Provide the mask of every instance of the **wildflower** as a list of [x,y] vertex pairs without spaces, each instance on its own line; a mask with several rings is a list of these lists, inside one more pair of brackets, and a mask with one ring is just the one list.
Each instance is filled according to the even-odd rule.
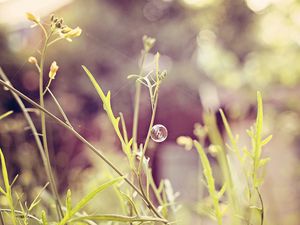
[[27,12],[26,15],[27,19],[37,24],[40,23],[40,18],[35,16],[31,13]]
[[53,61],[50,67],[49,76],[50,79],[55,79],[55,78],[57,71],[59,68],[56,62],[57,61]]
[[67,26],[65,27],[61,30],[62,37],[66,38],[68,41],[72,41],[71,37],[72,38],[77,37],[81,35],[82,29],[78,27],[77,27],[73,29]]
[[28,58],[28,62],[32,64],[37,64],[37,59],[35,57],[31,56]]
[[146,52],[150,52],[148,51],[153,47],[156,40],[155,38],[149,37],[146,35],[144,35],[143,38],[144,49]]

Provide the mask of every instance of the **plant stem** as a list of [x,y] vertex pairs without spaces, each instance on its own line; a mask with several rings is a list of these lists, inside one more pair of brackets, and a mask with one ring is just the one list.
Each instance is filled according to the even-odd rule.
[[[9,89],[9,90],[22,98],[30,104],[46,114],[57,123],[65,128],[75,135],[76,138],[78,139],[97,155],[99,157],[116,172],[119,176],[124,176],[124,174],[108,159],[104,156],[100,150],[96,148],[89,142],[83,137],[74,129],[57,117],[37,103],[32,100],[28,97],[10,85],[6,82],[2,80],[0,80],[0,84],[5,87]],[[154,212],[155,215],[163,219],[163,218],[157,210],[153,205],[150,200],[143,195],[137,186],[127,178],[125,176],[124,179],[139,195],[140,195],[146,204],[149,209]],[[164,223],[168,223],[167,219]]]
[[[42,160],[46,173],[47,176],[50,183],[51,190],[54,196],[56,192],[57,194],[56,187],[52,182],[51,184],[51,167],[50,169],[47,162],[47,158],[40,139],[36,128],[31,118],[31,117],[26,109],[26,108],[19,96],[11,90],[10,90],[13,96],[17,102],[23,113],[26,120],[31,130],[35,140],[41,156]],[[3,83],[9,84],[11,84],[10,83],[7,77],[3,71],[1,67],[0,68],[0,76],[5,82]],[[59,204],[58,199],[59,199],[57,196],[56,201],[56,203]],[[61,205],[61,204],[57,206],[59,206],[62,212]],[[3,82],[2,79],[1,82]]]
[[237,217],[234,215],[239,214],[240,209],[237,204],[237,199],[234,186],[232,179],[232,175],[230,169],[225,150],[224,142],[217,126],[216,115],[212,112],[206,112],[203,117],[205,125],[208,127],[208,136],[212,144],[216,145],[220,147],[220,151],[218,151],[217,158],[219,164],[222,172],[224,181],[226,181],[227,185],[227,193],[230,204],[232,207],[232,224],[234,225],[238,224]]
[[[42,224],[42,221],[36,217],[30,214],[27,214],[28,218],[32,219],[36,221],[41,224]],[[20,211],[16,210],[14,210],[17,215],[15,215],[22,218],[24,217],[24,213]],[[0,209],[0,213],[2,216],[2,212],[9,213],[11,212],[11,209]]]
[[[133,149],[134,153],[137,153],[137,145],[138,147],[137,140],[137,132],[138,126],[139,110],[139,106],[141,90],[141,84],[137,79],[136,84],[135,101],[134,105],[134,109],[133,128],[132,136],[133,140]],[[146,57],[148,52],[144,50],[142,52],[141,60],[140,71],[139,75],[142,76],[144,64]]]
[[49,88],[47,90],[53,99],[53,100],[57,107],[59,111],[63,117],[66,123],[67,123],[71,128],[72,126],[67,116],[61,106],[56,98]]
[[[49,182],[52,187],[53,193],[56,199],[56,206],[58,214],[58,218],[61,219],[63,216],[63,212],[61,207],[61,203],[59,197],[54,176],[52,171],[50,159],[49,154],[47,139],[47,131],[46,126],[45,113],[41,111],[41,125],[42,139],[44,150],[46,154],[47,165],[49,172],[50,178]],[[51,36],[51,32],[50,35],[46,36],[43,48],[42,47],[41,58],[39,68],[40,68],[39,73],[39,90],[40,104],[44,109],[44,97],[43,76],[43,72],[46,53],[48,42]]]
[[258,194],[261,205],[261,225],[263,225],[264,221],[264,205],[262,197],[260,192],[258,188],[256,188],[257,194]]

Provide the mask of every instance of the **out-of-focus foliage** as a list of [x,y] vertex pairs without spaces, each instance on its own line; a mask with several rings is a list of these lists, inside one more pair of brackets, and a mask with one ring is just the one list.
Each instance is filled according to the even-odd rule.
[[[159,157],[160,150],[172,143],[180,135],[191,136],[194,122],[199,121],[203,107],[215,109],[223,106],[234,133],[242,134],[254,117],[254,106],[253,93],[259,90],[263,93],[265,106],[265,132],[273,134],[273,140],[266,148],[267,153],[272,159],[266,167],[266,177],[262,192],[266,207],[266,221],[275,225],[298,225],[300,205],[295,199],[299,198],[300,177],[299,158],[300,107],[298,103],[299,89],[299,52],[300,4],[295,0],[168,0],[126,1],[108,0],[94,1],[74,0],[73,2],[63,1],[56,6],[46,10],[41,20],[56,7],[56,14],[63,15],[68,24],[77,24],[85,31],[79,41],[73,42],[71,49],[68,42],[60,42],[57,50],[53,49],[48,52],[49,58],[57,60],[60,67],[52,87],[74,126],[89,139],[108,150],[113,156],[121,146],[114,145],[117,141],[106,119],[95,94],[79,65],[84,64],[102,81],[103,91],[111,90],[111,103],[116,112],[123,110],[128,129],[132,129],[131,125],[133,98],[133,84],[125,78],[136,71],[136,60],[139,56],[142,45],[138,40],[145,34],[151,35],[157,39],[155,50],[160,48],[162,67],[168,69],[168,76],[160,95],[157,120],[168,127],[169,137],[166,142],[159,145],[151,144],[154,148],[148,153]],[[6,16],[9,20],[1,20],[0,45],[0,64],[8,71],[13,83],[32,97],[36,97],[38,86],[38,74],[25,61],[41,43],[38,41],[43,33],[37,34],[35,29],[29,30],[25,20],[15,15],[22,9],[33,7],[37,8],[39,4],[50,3],[44,0],[30,7],[30,1],[26,2],[26,7],[17,1],[0,1],[1,18]],[[13,109],[17,112],[7,119],[5,124],[1,124],[1,141],[8,163],[10,179],[22,170],[16,188],[29,195],[28,199],[33,199],[39,190],[38,185],[43,186],[45,182],[40,163],[36,163],[37,154],[31,135],[24,133],[25,122],[6,92],[1,92],[1,112]],[[55,159],[54,168],[58,171],[60,191],[64,194],[67,183],[75,184],[81,190],[87,186],[97,183],[93,178],[93,173],[101,182],[105,180],[96,168],[98,164],[82,150],[82,146],[69,134],[60,129],[54,123],[49,123],[50,142],[54,150],[50,156]],[[150,113],[147,104],[141,104],[141,139],[146,136],[146,120]],[[164,165],[156,165],[158,169],[154,172],[158,178]],[[241,145],[247,144],[247,136],[240,135]],[[46,98],[46,105],[50,108],[54,108],[54,104]],[[14,14],[7,10],[10,3],[15,9]],[[150,62],[154,56],[150,54],[149,59],[146,63],[151,70]],[[90,177],[88,184],[80,175]],[[148,93],[142,93],[142,98],[147,99]],[[202,107],[198,98],[198,89],[200,93]],[[174,184],[183,182],[175,179]],[[90,207],[96,208],[97,202]],[[53,60],[49,60],[47,69]],[[73,192],[73,199],[78,199]],[[192,158],[190,164],[196,163]],[[114,202],[109,205],[114,208]]]

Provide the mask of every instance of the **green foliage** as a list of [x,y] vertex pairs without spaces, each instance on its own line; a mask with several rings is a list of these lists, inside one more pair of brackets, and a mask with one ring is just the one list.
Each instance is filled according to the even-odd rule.
[[65,217],[57,224],[62,225],[67,224],[69,220],[77,213],[90,201],[99,193],[123,179],[123,177],[120,177],[113,179],[101,185],[96,189],[92,191],[88,194],[79,202],[72,208],[71,199],[71,192],[72,191],[68,190],[66,200],[67,211]]
[[223,224],[222,223],[222,216],[221,209],[219,204],[219,200],[222,195],[225,191],[225,185],[224,187],[221,191],[219,195],[218,194],[215,188],[215,183],[210,163],[205,152],[201,145],[198,141],[194,141],[194,144],[196,148],[198,151],[201,161],[203,169],[203,173],[205,177],[207,183],[207,187],[209,192],[210,197],[212,198],[214,210],[214,214],[217,221],[219,225]]
[[[63,24],[63,19],[52,16],[49,30],[47,24],[42,24],[40,19],[32,14],[28,13],[27,18],[42,29],[44,33],[44,41],[39,60],[32,56],[28,58],[29,63],[34,64],[39,73],[40,78],[39,95],[40,104],[38,104],[26,96],[21,92],[12,87],[7,77],[1,69],[0,73],[1,77],[0,83],[10,90],[20,106],[33,133],[42,157],[47,176],[55,202],[57,214],[57,219],[53,218],[52,211],[49,217],[53,221],[49,222],[44,210],[41,211],[41,220],[33,216],[31,212],[40,202],[40,196],[42,191],[47,188],[47,184],[27,208],[27,201],[23,205],[21,197],[16,193],[21,211],[16,211],[23,220],[23,225],[29,225],[29,218],[36,220],[39,223],[45,225],[54,223],[59,225],[70,224],[96,224],[92,221],[102,221],[136,223],[168,223],[168,207],[174,211],[175,197],[170,184],[165,180],[165,184],[159,188],[155,185],[149,165],[149,160],[145,157],[155,116],[160,84],[166,72],[159,72],[159,52],[155,56],[156,76],[155,85],[151,86],[151,98],[152,114],[148,132],[145,143],[140,145],[139,152],[132,146],[138,146],[136,139],[136,135],[129,139],[125,124],[125,122],[122,112],[119,117],[115,117],[111,105],[111,95],[109,90],[106,95],[91,73],[85,66],[82,66],[91,82],[101,99],[103,106],[112,125],[116,134],[120,140],[122,148],[128,159],[130,171],[125,171],[130,174],[129,178],[113,163],[104,156],[101,151],[96,148],[76,131],[72,125],[63,109],[50,89],[51,83],[54,80],[59,68],[55,60],[50,66],[48,83],[44,89],[44,67],[47,49],[61,39],[71,40],[71,38],[79,36],[81,32],[80,28],[72,29]],[[53,173],[49,156],[46,123],[46,113],[51,118],[62,126],[66,128],[106,163],[106,164],[121,177],[116,178],[108,172],[108,176],[110,180],[88,194],[83,198],[73,207],[71,197],[72,195],[69,189],[66,195],[65,206],[61,203]],[[91,215],[81,211],[98,193],[110,187],[111,185],[123,210],[126,215],[112,214],[105,214]],[[27,101],[41,111],[41,127],[42,143],[38,136],[36,128],[21,99],[22,98]],[[48,92],[65,121],[65,122],[55,116],[45,108],[44,99]],[[155,39],[145,36],[143,37],[144,47],[142,54],[142,61],[144,61],[147,54],[154,45]],[[135,117],[134,128],[137,132],[137,124],[139,101],[136,101],[135,108]],[[158,209],[153,202],[150,192],[152,188],[159,203]],[[120,190],[124,187],[113,185],[122,180],[129,185],[125,190]],[[11,190],[6,188],[5,192],[1,187],[0,191],[11,196]],[[12,209],[3,209],[13,214],[16,212]],[[159,208],[161,208],[165,216],[161,216]],[[122,127],[122,134],[119,126],[120,119]],[[137,95],[140,95],[140,88],[137,88]],[[142,65],[140,75],[143,76],[143,67]],[[11,197],[11,204],[13,207],[13,202]],[[6,177],[4,177],[6,187]]]
[[[202,126],[196,126],[194,133],[198,137],[198,141],[194,140],[193,143],[199,154],[207,188],[210,197],[202,203],[199,203],[198,212],[207,215],[212,218],[217,220],[218,224],[222,224],[222,217],[226,211],[224,209],[229,208],[228,212],[231,220],[231,224],[251,224],[256,220],[256,214],[251,213],[253,208],[260,216],[260,223],[263,224],[264,220],[264,207],[262,197],[259,191],[259,188],[263,182],[263,178],[261,175],[260,170],[264,168],[270,159],[268,158],[262,158],[262,148],[272,139],[271,135],[264,139],[262,138],[263,128],[263,107],[261,94],[257,91],[257,114],[255,126],[251,128],[247,132],[251,139],[252,147],[251,152],[246,148],[240,149],[238,143],[238,136],[233,134],[224,112],[220,109],[221,116],[230,144],[225,144],[218,130],[216,123],[215,116],[206,112],[204,120],[206,125]],[[205,152],[200,142],[204,142],[203,134],[207,134],[212,144],[209,146],[208,151],[217,158],[218,163],[223,175],[223,184],[219,193],[216,189],[216,181],[213,175],[211,165]],[[185,136],[177,139],[178,143],[185,146],[185,148],[190,149],[192,139]],[[243,176],[236,179],[231,178],[237,173],[233,170],[241,171]],[[236,158],[239,163],[238,166],[231,164]],[[242,185],[246,187],[240,193],[238,186]],[[228,196],[224,203],[220,204],[221,200],[224,201],[224,196]],[[230,151],[226,153],[224,146]],[[238,198],[242,196],[242,200]]]
[[1,188],[0,186],[0,191],[6,198],[10,209],[11,217],[10,217],[13,224],[15,225],[19,224],[17,222],[17,218],[15,212],[14,204],[13,202],[11,186],[9,180],[5,159],[5,158],[1,149],[0,150],[0,155],[1,165],[2,175],[4,183],[4,188]]

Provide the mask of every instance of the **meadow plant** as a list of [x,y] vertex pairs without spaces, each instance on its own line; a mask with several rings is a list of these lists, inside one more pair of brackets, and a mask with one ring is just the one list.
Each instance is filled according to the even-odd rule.
[[[110,160],[106,156],[103,150],[96,147],[75,130],[55,95],[51,90],[51,85],[59,72],[60,62],[52,61],[50,68],[44,68],[48,49],[54,47],[57,42],[64,40],[71,42],[75,38],[80,36],[82,31],[79,27],[71,28],[64,23],[63,19],[52,15],[49,23],[43,23],[40,18],[28,12],[26,17],[33,23],[32,27],[39,27],[43,34],[42,46],[38,56],[30,56],[27,61],[35,67],[39,75],[39,103],[35,102],[13,86],[4,72],[0,67],[0,84],[11,93],[22,111],[32,133],[44,167],[47,181],[31,204],[23,200],[21,195],[13,191],[13,184],[17,181],[17,177],[10,183],[7,171],[5,157],[0,149],[1,168],[4,187],[0,187],[0,193],[5,197],[7,204],[0,207],[0,224],[26,225],[33,224],[55,224],[60,225],[69,224],[89,224],[94,225],[104,221],[108,224],[117,224],[121,223],[134,224],[162,224],[183,223],[175,220],[178,207],[176,207],[176,196],[173,192],[171,184],[168,180],[161,180],[158,186],[154,181],[147,153],[152,134],[158,136],[153,139],[158,142],[166,138],[167,132],[165,127],[154,124],[159,94],[159,90],[167,72],[159,67],[160,53],[155,53],[153,71],[146,72],[144,67],[145,61],[155,43],[155,39],[147,36],[143,36],[143,45],[138,73],[129,75],[127,79],[133,79],[136,85],[132,135],[128,133],[124,117],[121,112],[116,116],[111,105],[111,91],[105,93],[91,72],[86,66],[82,65],[84,71],[99,97],[105,112],[119,141],[123,154],[128,163],[128,169],[122,171]],[[204,214],[215,220],[218,225],[225,224],[263,224],[264,216],[264,208],[262,199],[259,189],[263,181],[262,170],[269,158],[262,158],[262,147],[271,140],[271,136],[262,139],[263,112],[261,94],[257,93],[258,106],[256,123],[254,127],[248,130],[252,145],[250,151],[246,148],[240,149],[237,143],[238,139],[232,132],[224,113],[221,109],[220,111],[230,144],[225,144],[217,126],[215,115],[211,113],[204,113],[204,126],[196,125],[194,133],[198,140],[193,140],[188,137],[178,137],[178,143],[184,145],[187,149],[196,148],[199,154],[204,176],[204,182],[207,187],[209,196],[197,205],[196,210],[200,215]],[[58,189],[49,154],[46,117],[69,131],[108,166],[107,180],[89,192],[75,204],[72,201],[72,192],[69,188],[63,201]],[[112,212],[110,214],[92,213],[85,212],[84,208],[97,195],[108,188],[112,189],[121,206],[123,214]],[[139,106],[141,99],[141,91],[144,86],[148,90],[150,98],[150,105],[152,111],[147,134],[144,143],[138,143]],[[216,158],[223,176],[222,182],[216,181],[213,174],[213,170],[204,146],[206,136],[210,141],[209,152]],[[42,192],[49,189],[55,204],[54,214],[50,203],[44,207],[40,206]],[[28,109],[23,102],[24,101],[40,111],[40,126],[36,126]],[[51,98],[60,113],[59,117],[50,112],[45,105],[45,97]],[[234,170],[243,171],[245,187],[242,191],[236,187],[240,184],[236,182]],[[10,115],[11,111],[0,116],[0,120]]]
[[[233,134],[226,117],[222,109],[219,110],[226,132],[229,142],[228,144],[224,142],[217,125],[216,117],[214,113],[210,112],[205,112],[203,117],[204,125],[195,124],[194,135],[198,138],[195,140],[189,137],[184,136],[177,138],[177,143],[184,146],[187,150],[191,150],[194,146],[198,151],[204,176],[202,180],[208,191],[208,197],[201,199],[195,210],[201,215],[207,216],[217,222],[218,225],[227,224],[264,224],[264,207],[262,197],[259,190],[264,180],[264,168],[266,164],[270,159],[268,158],[262,158],[262,148],[272,139],[271,135],[264,139],[262,138],[263,124],[263,107],[261,94],[257,91],[257,115],[255,124],[247,132],[250,138],[251,144],[250,148],[245,147],[240,148],[238,144],[238,136]],[[211,163],[208,159],[208,154],[216,158],[223,180],[216,182]],[[207,136],[211,144],[205,149],[205,140]]]
[[[1,151],[1,162],[5,189],[0,188],[0,192],[6,196],[9,208],[1,208],[1,212],[6,213],[0,220],[2,224],[29,224],[33,221],[38,224],[56,224],[60,225],[69,224],[95,224],[100,221],[130,223],[167,224],[172,217],[172,209],[169,199],[173,199],[171,195],[169,182],[162,180],[159,186],[155,184],[146,153],[151,136],[151,131],[154,124],[160,85],[166,75],[166,71],[160,71],[159,64],[159,53],[156,53],[154,62],[155,71],[145,75],[143,70],[145,59],[155,43],[155,39],[147,36],[143,37],[144,48],[142,52],[139,75],[131,75],[127,78],[134,78],[136,83],[136,91],[132,138],[127,132],[126,125],[122,112],[116,117],[111,106],[111,92],[104,93],[101,87],[86,66],[82,67],[99,96],[109,120],[119,140],[124,154],[128,161],[129,171],[122,171],[104,155],[102,150],[93,145],[75,130],[62,107],[51,90],[51,84],[55,79],[59,69],[58,63],[53,61],[49,69],[47,81],[45,83],[45,63],[47,50],[61,40],[66,40],[70,42],[81,34],[82,30],[78,27],[73,29],[64,24],[64,20],[53,15],[50,18],[50,24],[41,22],[40,18],[28,12],[26,17],[33,23],[32,27],[39,27],[43,33],[43,43],[38,57],[30,56],[27,61],[35,66],[39,74],[39,104],[13,87],[5,73],[0,69],[1,83],[14,97],[22,111],[34,137],[45,169],[53,199],[55,200],[56,216],[46,213],[46,210],[39,210],[37,216],[33,215],[32,209],[40,203],[40,193],[28,208],[27,202],[23,203],[18,193],[14,198],[11,190],[12,184],[9,183],[4,156]],[[55,122],[68,130],[108,165],[111,170],[108,175],[108,181],[91,191],[77,203],[73,207],[71,190],[67,190],[66,200],[62,201],[60,195],[57,190],[57,186],[49,155],[46,120],[46,115]],[[89,214],[82,210],[96,195],[109,187],[113,188],[117,197],[118,197],[124,213],[123,215],[114,213],[108,214]],[[140,96],[142,83],[146,86],[149,91],[152,114],[149,124],[149,129],[144,143],[137,143]],[[39,133],[28,110],[23,103],[24,100],[40,111],[41,130]],[[61,114],[62,119],[54,115],[46,108],[44,100],[48,93]],[[19,202],[19,207],[13,202],[16,198]],[[49,188],[47,183],[42,190]]]

